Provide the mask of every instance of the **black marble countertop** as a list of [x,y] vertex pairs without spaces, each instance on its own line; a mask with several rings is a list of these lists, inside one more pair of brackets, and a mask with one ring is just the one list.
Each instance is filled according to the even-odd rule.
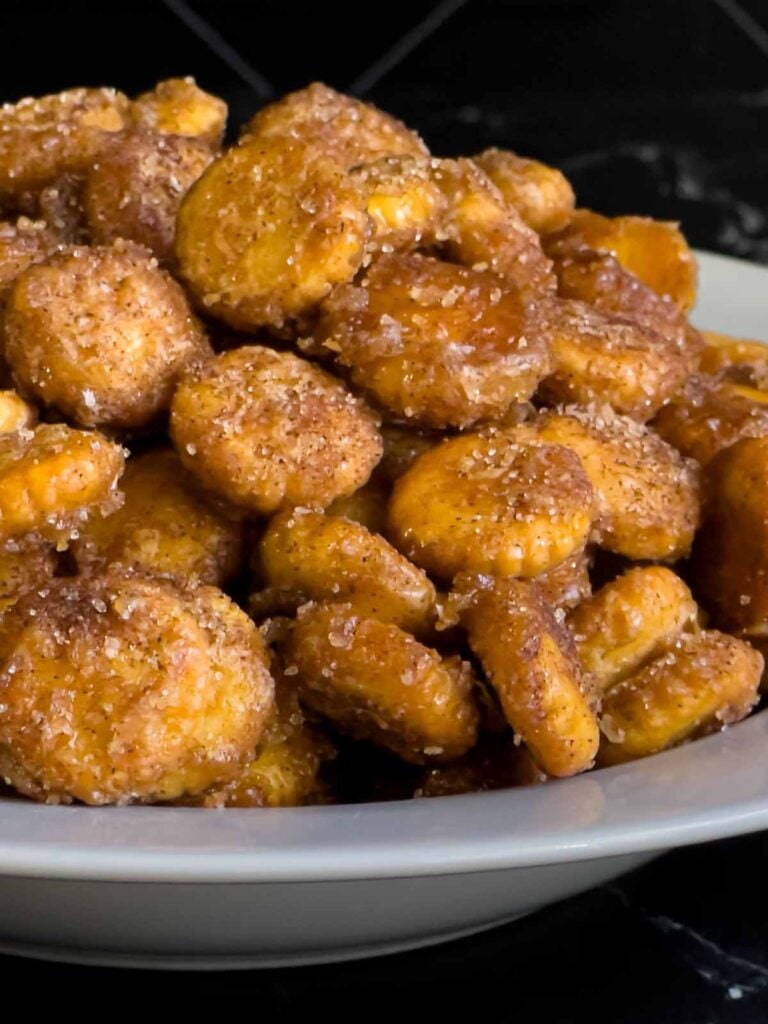
[[[136,93],[163,76],[193,74],[203,86],[226,96],[236,122],[271,97],[317,78],[375,101],[419,129],[437,153],[471,153],[493,143],[556,162],[571,176],[581,203],[609,213],[632,212],[679,220],[694,245],[768,263],[768,0],[412,0],[407,5],[319,3],[278,0],[135,0],[130,4],[91,3],[86,0],[5,0],[0,11],[4,56],[0,66],[0,97],[8,100],[78,84],[109,84]],[[468,1013],[513,1021],[707,1024],[768,1021],[768,833],[675,852],[618,881],[497,930],[429,950],[345,965],[262,972],[173,975],[88,969],[0,958],[0,977],[10,993],[51,994],[76,1013],[90,993],[111,991],[122,1009],[196,1006],[256,1015],[324,1012],[335,1018],[429,1014],[430,1019],[453,1019]]]

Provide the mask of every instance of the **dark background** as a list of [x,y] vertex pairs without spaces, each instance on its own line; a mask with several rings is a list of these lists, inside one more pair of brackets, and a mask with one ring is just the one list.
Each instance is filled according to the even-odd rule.
[[[6,0],[0,8],[0,96],[4,101],[78,85],[113,85],[134,94],[166,76],[188,74],[229,101],[236,124],[269,98],[318,78],[378,103],[415,126],[438,154],[471,153],[493,143],[558,163],[570,175],[581,203],[609,213],[633,212],[679,220],[695,245],[768,263],[768,0],[412,0],[407,5],[271,0],[134,0],[130,3]],[[246,1018],[321,1014],[332,1019],[490,1018],[505,1021],[709,1024],[768,1021],[768,834],[675,853],[620,881],[490,933],[426,951],[346,965],[265,972],[169,975],[93,970],[0,958],[0,977],[6,989],[33,1005],[47,998],[69,1013],[211,1011]]]

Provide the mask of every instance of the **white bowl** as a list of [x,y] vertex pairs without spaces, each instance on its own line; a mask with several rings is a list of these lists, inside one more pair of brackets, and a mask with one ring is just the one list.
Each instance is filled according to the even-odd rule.
[[[610,879],[670,848],[768,827],[768,710],[723,733],[644,760],[529,789],[385,804],[269,810],[48,807],[15,800],[0,800],[0,951],[83,963],[178,968],[228,968],[302,964],[366,956],[424,945],[488,928]],[[700,253],[702,298],[695,315],[698,325],[758,338],[768,333],[768,269]]]

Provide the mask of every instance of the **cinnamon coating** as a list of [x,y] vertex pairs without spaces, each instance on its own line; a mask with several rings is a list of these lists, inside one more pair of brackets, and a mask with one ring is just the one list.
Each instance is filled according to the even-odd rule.
[[123,499],[121,507],[108,516],[89,519],[80,530],[72,550],[80,570],[113,564],[175,578],[180,581],[193,580],[221,586],[229,582],[240,567],[242,552],[242,524],[205,498],[195,480],[183,467],[173,451],[165,449],[130,457],[120,483]]
[[382,454],[376,416],[339,381],[317,367],[293,355],[258,346],[247,346],[214,356],[182,380],[172,402],[170,432],[181,460],[206,488],[251,512],[266,514],[297,505],[326,507],[336,498],[351,494],[366,481]]
[[572,775],[590,768],[597,752],[599,738],[597,718],[570,637],[543,601],[536,587],[527,581],[463,574],[455,580],[453,599],[459,604],[461,618],[467,629],[470,643],[499,699],[507,721],[523,740],[540,767],[548,774],[560,777]]
[[177,214],[183,197],[213,159],[210,149],[201,139],[157,133],[132,131],[115,134],[105,146],[85,179],[83,201],[89,232],[94,243],[107,244],[119,238],[129,239],[147,247],[163,264],[172,262]]
[[41,424],[32,430],[22,429],[0,435],[0,544],[13,551],[19,540],[26,537],[45,538],[64,548],[91,515],[107,515],[120,505],[122,498],[117,484],[124,468],[124,450],[99,433],[74,430],[62,424]]
[[80,425],[127,429],[146,427],[166,411],[174,388],[184,369],[210,353],[210,345],[179,284],[157,266],[156,260],[141,246],[119,239],[109,246],[67,248],[43,262],[29,268],[16,279],[8,299],[4,322],[6,356],[21,390],[66,415]]
[[96,88],[79,88],[37,98],[25,98],[14,104],[4,104],[0,109],[0,197],[17,198],[31,191],[38,191],[65,174],[82,174],[89,168],[109,135],[124,128],[129,118],[129,102],[126,96],[112,89]]
[[106,574],[51,581],[42,591],[27,594],[0,621],[0,692],[5,710],[0,727],[0,771],[21,793],[51,803],[78,801],[94,804],[141,802],[175,799],[231,779],[258,742],[272,709],[273,685],[260,635],[246,615],[218,590],[208,587],[175,587],[171,582],[112,570]]
[[470,426],[479,421],[500,419],[513,404],[529,398],[550,368],[548,348],[534,314],[521,295],[496,274],[463,268],[420,255],[382,255],[375,258],[357,283],[336,288],[325,302],[313,338],[349,369],[351,379],[393,415],[415,424],[437,428]]
[[395,625],[357,615],[348,604],[308,604],[301,609],[283,652],[286,675],[295,675],[302,699],[308,706],[354,737],[369,740],[414,763],[451,760],[473,747],[477,735],[478,715],[472,693],[472,677],[468,666],[456,658],[444,659]]
[[460,436],[446,441],[420,456],[395,484],[389,507],[389,532],[401,550],[417,564],[446,581],[462,570],[530,577],[542,574],[584,547],[595,517],[595,493],[577,453],[559,443],[540,443],[520,438],[516,427]]

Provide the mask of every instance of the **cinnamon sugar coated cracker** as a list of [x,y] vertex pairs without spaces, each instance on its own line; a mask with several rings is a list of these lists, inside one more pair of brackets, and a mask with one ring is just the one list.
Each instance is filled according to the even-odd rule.
[[413,633],[424,632],[431,623],[436,598],[435,589],[424,572],[411,563],[382,537],[369,531],[362,525],[346,518],[300,509],[295,509],[274,516],[260,543],[260,566],[267,589],[260,606],[271,596],[278,599],[282,608],[287,601],[297,607],[309,600],[326,600],[346,602],[359,614],[399,625]]
[[312,148],[332,156],[348,170],[362,164],[370,163],[382,157],[428,157],[427,147],[417,134],[391,115],[357,99],[344,95],[321,83],[313,83],[307,87],[287,95],[257,112],[244,128],[240,139],[247,140],[255,136],[261,138],[287,136],[303,140]]
[[358,185],[333,157],[312,152],[301,139],[291,136],[250,137],[218,158],[188,192],[180,208],[176,229],[176,255],[180,273],[201,308],[235,328],[248,331],[263,326],[279,327],[305,314],[330,293],[333,285],[350,281],[361,266],[368,227],[364,198]]
[[128,123],[129,101],[125,95],[112,89],[96,89],[78,88],[38,98],[25,98],[13,104],[5,104],[0,107],[0,195],[12,198],[29,191],[43,188],[65,173],[84,173],[110,134],[121,130]]
[[463,265],[495,272],[523,291],[546,293],[554,290],[555,280],[551,273],[551,264],[543,253],[539,236],[527,225],[514,206],[508,204],[501,193],[479,165],[468,159],[436,161],[434,165],[434,179],[446,197],[447,209],[442,233],[445,252],[450,258]]
[[535,427],[539,437],[547,443],[562,445],[577,453],[596,494],[597,510],[593,528],[593,538],[598,545],[630,558],[674,561],[688,554],[699,519],[700,509],[698,467],[650,430],[629,417],[619,415],[608,406],[591,405],[586,407],[567,406],[543,413]]
[[0,684],[6,709],[0,724],[0,771],[22,792],[50,802],[67,802],[73,798],[93,804],[167,800],[232,779],[259,739],[272,708],[273,686],[261,637],[247,616],[216,588],[188,586],[180,589],[167,581],[114,571],[101,576],[57,580],[20,600],[0,623]]
[[23,429],[0,435],[0,540],[9,551],[25,537],[44,537],[65,548],[69,540],[77,535],[81,525],[94,515],[104,516],[118,508],[123,500],[117,486],[124,467],[124,449],[97,433],[75,430],[61,424],[42,424],[33,430]]
[[588,687],[568,633],[542,599],[540,591],[526,581],[488,578],[482,575],[462,574],[454,582],[453,600],[458,602],[471,645],[498,696],[505,716],[516,733],[522,737],[538,765],[551,776],[569,776],[592,766],[598,747],[598,724]]
[[185,581],[192,579],[211,584],[226,584],[238,573],[243,553],[243,526],[236,515],[209,500],[172,450],[158,449],[133,456],[128,462],[120,483],[123,499],[122,506],[107,517],[91,517],[81,528],[72,546],[72,553],[81,571],[115,564]]
[[241,767],[235,778],[227,783],[214,785],[199,795],[184,798],[184,804],[208,807],[261,807],[294,806],[326,802],[327,789],[321,775],[321,767],[335,757],[335,748],[323,732],[311,724],[301,706],[295,689],[286,685],[278,688],[276,704],[256,749],[255,756]]
[[464,268],[419,255],[382,255],[375,258],[357,283],[338,287],[324,303],[314,339],[348,369],[352,380],[397,418],[428,427],[467,427],[478,421],[502,417],[513,404],[530,397],[550,367],[548,348],[530,305],[498,275]]
[[60,246],[60,239],[55,231],[43,220],[32,220],[24,215],[12,221],[0,221],[0,303],[5,301],[13,283],[22,271],[54,254]]
[[509,151],[491,148],[474,157],[475,161],[494,183],[508,204],[514,207],[527,225],[540,234],[546,234],[562,228],[574,217],[574,194],[570,184],[564,175],[556,169],[533,159],[522,157]]
[[514,428],[466,435],[442,443],[419,457],[396,483],[389,507],[389,530],[398,544],[415,562],[441,579],[449,579],[462,569],[529,577],[548,571],[585,544],[596,515],[594,490],[575,451],[558,444],[532,444],[517,440]]
[[582,665],[588,671],[591,681],[602,690],[606,691],[669,648],[684,631],[695,632],[698,628],[699,611],[690,591],[681,578],[664,566],[641,566],[629,570],[577,605],[567,618]]
[[666,405],[660,410],[653,422],[655,431],[684,455],[692,458],[702,465],[708,464],[718,453],[745,437],[768,437],[768,392],[743,388],[721,376],[693,375],[688,380],[684,388]]
[[696,634],[683,636],[665,653],[612,689],[603,702],[601,722],[602,739],[599,756],[601,764],[613,764],[648,755],[679,744],[692,736],[707,734],[740,720],[750,712],[758,700],[758,688],[763,668],[763,656],[742,640],[714,631],[706,631]]
[[457,657],[444,659],[395,625],[356,615],[353,605],[307,604],[301,609],[283,652],[286,669],[295,668],[300,694],[310,707],[359,739],[367,739],[413,762],[444,761],[462,755],[476,743],[478,716],[472,692],[472,678],[469,666]]
[[211,353],[206,336],[178,283],[161,270],[147,249],[119,238],[110,246],[83,246],[67,248],[18,275],[12,287],[4,317],[5,351],[15,379],[23,391],[47,406],[51,406],[82,426],[129,428],[144,427],[167,409],[176,383],[185,367]]
[[223,138],[228,113],[227,104],[220,98],[204,91],[196,83],[192,76],[181,78],[162,80],[152,89],[138,96],[129,107],[129,122],[142,128],[172,136],[186,137],[200,140],[214,150],[218,149]]
[[655,753],[741,721],[757,704],[768,635],[768,349],[753,341],[696,330],[687,318],[698,287],[695,258],[678,225],[635,215],[609,217],[581,207],[565,174],[536,159],[491,146],[475,156],[433,153],[416,131],[385,111],[317,82],[292,92],[227,129],[227,104],[186,76],[129,95],[107,88],[77,88],[0,107],[0,777],[20,795],[49,804],[154,804],[249,813],[341,801],[423,798],[533,785]]
[[296,505],[328,505],[334,498],[350,494],[365,482],[382,454],[376,415],[338,380],[300,357],[259,346],[247,346],[214,357],[184,378],[173,396],[170,431],[181,460],[206,488],[253,512],[265,514]]
[[636,216],[605,217],[584,208],[572,212],[569,223],[547,227],[541,230],[555,231],[562,227],[558,242],[574,249],[591,250],[612,255],[635,278],[663,297],[669,298],[684,311],[690,309],[696,298],[697,270],[695,258],[677,224]]
[[86,176],[83,191],[83,206],[91,238],[102,245],[120,238],[130,239],[145,246],[164,264],[172,261],[177,213],[183,197],[214,158],[210,148],[201,139],[144,131],[115,133],[104,148]]

